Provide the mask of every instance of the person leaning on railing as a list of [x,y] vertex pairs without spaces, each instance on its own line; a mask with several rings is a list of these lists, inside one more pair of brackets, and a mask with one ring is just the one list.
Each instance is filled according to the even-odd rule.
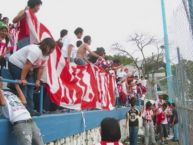
[[[27,100],[27,108],[30,112],[32,115],[37,114],[34,110],[34,102],[33,100],[34,86],[26,86],[26,82],[33,83],[35,82],[35,87],[39,89],[40,84],[40,80],[41,80],[44,68],[46,66],[48,57],[54,50],[55,46],[55,41],[51,38],[45,38],[45,39],[41,41],[38,45],[32,44],[33,45],[28,45],[14,53],[9,57],[9,61],[8,65],[10,73],[13,79],[17,80],[21,80],[22,85],[20,86]],[[36,70],[36,73],[34,73],[34,70]],[[17,83],[16,86],[18,85]]]
[[23,97],[23,94],[21,90],[19,89],[17,90],[18,98],[16,95],[9,91],[3,91],[2,88],[3,84],[1,80],[0,81],[0,111],[6,119],[7,118],[11,123],[13,128],[13,132],[16,137],[16,138],[18,145],[32,145],[32,139],[33,141],[33,145],[44,145],[41,135],[40,131],[36,124],[32,119],[29,112],[27,110],[20,100],[19,99],[21,94]]

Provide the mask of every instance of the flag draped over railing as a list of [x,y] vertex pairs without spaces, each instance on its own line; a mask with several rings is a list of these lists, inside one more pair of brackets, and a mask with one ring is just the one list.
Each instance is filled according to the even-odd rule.
[[[44,81],[47,85],[47,91],[49,92],[51,99],[55,104],[68,108],[80,110],[90,108],[96,108],[100,109],[109,110],[113,109],[115,104],[115,92],[116,84],[114,76],[110,75],[102,69],[92,64],[89,64],[82,66],[77,65],[69,63],[64,59],[58,46],[57,45],[55,51],[50,55],[48,60],[47,65],[45,72]],[[53,37],[52,36],[48,29],[42,24],[38,20],[31,10],[27,10],[26,12],[30,35],[30,43],[37,43],[44,39],[48,37]]]

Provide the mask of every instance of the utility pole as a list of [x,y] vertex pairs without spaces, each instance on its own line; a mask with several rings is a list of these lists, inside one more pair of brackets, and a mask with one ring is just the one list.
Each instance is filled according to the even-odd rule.
[[166,17],[165,4],[164,0],[161,0],[161,4],[162,16],[163,25],[164,41],[165,56],[166,62],[166,69],[167,81],[168,93],[169,97],[169,101],[173,101],[172,98],[173,98],[173,94],[172,73],[170,60],[170,56],[169,45],[168,37],[167,24]]

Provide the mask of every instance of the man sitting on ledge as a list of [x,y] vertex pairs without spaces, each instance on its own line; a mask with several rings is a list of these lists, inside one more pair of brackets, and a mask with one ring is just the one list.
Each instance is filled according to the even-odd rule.
[[16,137],[18,145],[44,145],[39,128],[37,127],[35,121],[34,123],[31,117],[30,114],[25,107],[21,102],[20,99],[23,94],[21,90],[20,89],[16,89],[19,97],[19,99],[16,95],[11,92],[7,91],[3,91],[2,88],[3,84],[0,79],[0,112],[2,112],[3,116],[8,119],[11,123],[13,127],[13,132]]

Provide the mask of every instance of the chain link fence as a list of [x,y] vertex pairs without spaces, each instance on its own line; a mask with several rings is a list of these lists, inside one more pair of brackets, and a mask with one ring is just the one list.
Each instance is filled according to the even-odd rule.
[[179,136],[180,134],[179,141],[180,145],[193,145],[193,49],[192,24],[193,26],[192,19],[193,13],[192,8],[192,4],[193,6],[192,0],[176,0],[179,2],[179,6],[176,9],[173,14],[172,20],[169,27],[169,38],[171,53],[171,58],[173,78],[173,86],[174,90],[173,99],[177,106],[179,118]]

